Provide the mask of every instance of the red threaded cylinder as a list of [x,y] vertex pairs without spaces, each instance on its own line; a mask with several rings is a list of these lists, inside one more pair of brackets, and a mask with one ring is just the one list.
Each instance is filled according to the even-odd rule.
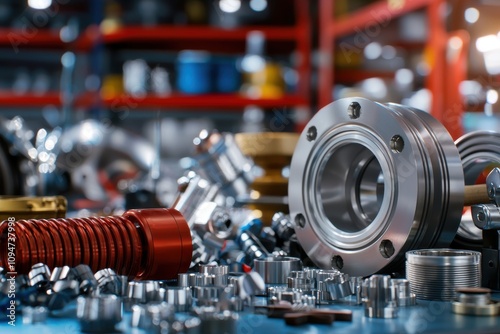
[[15,271],[21,274],[27,274],[32,266],[37,263],[45,263],[51,268],[67,265],[74,266],[81,264],[88,264],[94,272],[106,268],[113,268],[118,274],[137,279],[167,279],[176,278],[178,273],[188,271],[192,255],[192,241],[189,226],[181,214],[176,209],[141,209],[127,211],[121,216],[98,217],[82,218],[21,220],[14,222],[5,221],[0,224],[0,266],[11,272]]

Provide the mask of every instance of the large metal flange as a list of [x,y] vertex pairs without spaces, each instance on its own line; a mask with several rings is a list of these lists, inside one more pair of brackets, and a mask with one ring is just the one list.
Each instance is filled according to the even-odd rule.
[[289,205],[292,218],[297,226],[296,231],[298,239],[310,258],[321,268],[336,268],[354,276],[365,276],[380,272],[390,272],[402,268],[405,252],[412,249],[448,246],[456,233],[460,220],[464,197],[463,171],[459,155],[451,137],[444,127],[430,115],[422,111],[395,104],[381,104],[362,98],[345,98],[337,101],[321,109],[310,121],[301,135],[292,158],[289,185]]

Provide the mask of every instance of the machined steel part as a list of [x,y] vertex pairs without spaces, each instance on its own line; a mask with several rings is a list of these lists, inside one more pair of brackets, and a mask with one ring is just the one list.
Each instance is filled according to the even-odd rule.
[[391,279],[389,275],[372,275],[371,277],[366,279],[363,283],[363,302],[365,310],[365,316],[373,318],[396,318],[398,314],[397,292],[395,286],[391,284]]
[[406,250],[447,246],[453,239],[459,224],[464,200],[464,187],[462,166],[458,151],[446,129],[429,114],[419,110],[395,104],[381,104],[361,98],[346,98],[334,102],[320,110],[310,121],[301,135],[292,159],[289,184],[290,215],[295,223],[297,238],[309,257],[321,268],[328,269],[335,268],[354,276],[366,276],[379,272],[393,272],[402,269]]
[[[111,268],[120,274],[139,279],[165,279],[176,278],[178,273],[187,271],[192,257],[192,242],[189,226],[180,213],[174,209],[161,209],[128,210],[121,216],[79,218],[18,220],[15,224],[16,236],[16,270],[20,273],[27,273],[31,266],[37,263],[44,263],[50,268],[67,265],[74,266],[81,264],[87,265],[94,271],[106,268]],[[7,242],[9,222],[5,221],[0,224],[0,264],[7,268],[8,251]]]
[[416,304],[416,295],[412,292],[411,292],[409,280],[405,279],[391,279],[391,284],[396,290],[396,294],[398,306],[402,307],[407,306],[411,306]]
[[204,129],[198,137],[193,140],[198,153],[195,157],[198,164],[199,174],[211,182],[220,186],[220,190],[224,195],[235,198],[246,196],[250,191],[249,187],[254,178],[252,174],[253,161],[244,155],[236,143],[233,135],[228,133],[209,132]]
[[258,273],[263,277],[266,284],[287,284],[287,279],[289,274],[293,271],[297,271],[302,269],[302,263],[299,258],[289,257],[269,257],[262,259],[254,259],[254,270]]
[[23,324],[32,324],[43,323],[46,321],[48,314],[49,313],[47,308],[42,306],[30,307],[31,306],[27,306],[23,307]]
[[292,304],[301,304],[303,295],[302,291],[299,289],[289,288],[281,286],[275,287],[268,287],[268,304],[278,305],[282,303],[282,302],[286,302]]
[[[457,139],[455,143],[459,152],[463,167],[465,185],[473,185],[477,183],[483,183],[485,178],[489,171],[495,167],[500,167],[500,133],[492,131],[476,131],[468,133]],[[469,211],[464,211],[461,222],[454,241],[458,248],[472,249],[479,250],[482,246],[482,231],[474,225],[473,220]]]
[[[191,309],[192,303],[192,290],[188,287],[167,287],[163,293],[165,295],[161,299],[169,304],[173,306],[176,312],[187,312]],[[162,293],[160,291],[160,296]],[[162,289],[159,290],[162,291]]]
[[84,297],[82,296],[77,299],[77,317],[80,321],[81,329],[84,332],[111,333],[115,331],[115,327],[122,319],[123,307],[121,298],[113,295],[104,295],[100,296],[90,296]]
[[500,303],[496,301],[491,301],[491,290],[486,288],[462,288],[456,290],[457,294],[456,301],[452,301],[452,309],[454,313],[460,314],[482,316],[495,316],[500,315]]
[[406,276],[410,283],[411,292],[415,294],[417,299],[429,300],[450,301],[455,298],[455,289],[460,288],[479,287],[481,283],[481,253],[476,251],[447,249],[426,249],[410,251],[406,253]]

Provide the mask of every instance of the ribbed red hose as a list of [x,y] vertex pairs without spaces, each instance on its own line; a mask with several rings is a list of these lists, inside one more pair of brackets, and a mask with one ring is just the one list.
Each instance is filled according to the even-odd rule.
[[[176,278],[179,272],[186,272],[191,261],[192,251],[192,242],[189,226],[181,214],[173,209],[142,209],[140,210],[130,210],[119,216],[80,218],[18,220],[13,225],[15,238],[15,270],[20,274],[27,274],[32,266],[37,263],[45,263],[51,268],[67,265],[74,266],[81,264],[88,264],[94,272],[104,268],[113,268],[118,274],[137,279],[167,279]],[[10,271],[8,260],[9,245],[8,240],[8,220],[0,223],[0,265]]]

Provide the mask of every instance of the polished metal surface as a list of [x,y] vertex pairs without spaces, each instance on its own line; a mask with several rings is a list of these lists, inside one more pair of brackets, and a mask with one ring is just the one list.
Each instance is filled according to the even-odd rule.
[[[473,185],[477,183],[483,183],[489,171],[495,167],[500,167],[500,133],[492,131],[474,131],[464,135],[455,141],[457,147],[462,161],[465,185]],[[459,228],[454,242],[461,248],[465,248],[469,249],[474,248],[478,249],[482,247],[482,231],[474,225],[470,210],[464,210]]]
[[297,271],[302,269],[302,263],[299,258],[287,257],[269,257],[262,259],[254,259],[254,270],[258,273],[263,277],[266,284],[287,284],[287,279],[289,274],[293,271]]
[[234,236],[233,229],[233,225],[229,211],[229,210],[220,206],[214,202],[205,202],[200,204],[194,213],[191,220],[191,228],[202,236],[207,232],[219,239],[227,239]]
[[173,305],[176,312],[186,312],[190,310],[192,303],[192,293],[190,287],[168,287],[166,290],[166,296],[163,300],[167,302],[168,304]]
[[471,209],[472,219],[478,230],[500,230],[500,168],[496,167],[491,170],[491,171],[486,178],[486,183],[488,195],[495,204],[481,204],[472,206]]
[[[310,258],[322,269],[337,268],[350,275],[365,276],[375,273],[396,271],[403,265],[405,252],[412,249],[448,246],[453,239],[460,221],[464,195],[463,171],[458,151],[446,129],[430,115],[422,111],[394,104],[380,104],[361,98],[346,98],[334,102],[320,110],[310,121],[301,135],[293,156],[290,172],[289,189],[290,214],[296,226],[296,233],[299,241]],[[360,103],[360,114],[351,118],[347,109],[352,102]]]
[[43,286],[49,283],[51,275],[51,274],[50,270],[48,266],[42,263],[38,263],[34,265],[33,265],[29,273],[28,272],[29,282],[31,286]]
[[391,279],[389,275],[373,275],[363,281],[363,302],[365,310],[365,316],[372,318],[394,318],[398,316],[398,312],[397,293],[395,287],[391,283]]
[[402,307],[407,306],[411,306],[416,304],[416,295],[412,292],[411,292],[409,280],[405,279],[391,279],[391,284],[396,290],[396,294],[397,298],[398,306]]
[[450,301],[455,298],[455,289],[469,287],[479,287],[481,283],[481,273],[480,269],[481,261],[481,253],[474,251],[450,249],[427,249],[410,251],[406,253],[406,276],[410,283],[411,292],[415,294],[417,299],[431,300]]
[[495,316],[500,315],[500,302],[491,300],[491,290],[486,288],[468,288],[466,289],[457,289],[457,294],[456,301],[452,302],[452,311],[457,314],[481,316]]
[[122,319],[123,310],[121,298],[113,295],[104,295],[102,296],[97,296],[79,297],[77,300],[77,317],[80,321],[81,329],[84,332],[111,333],[115,331],[115,327]]
[[208,132],[204,129],[198,137],[193,140],[198,153],[195,158],[198,164],[198,171],[200,175],[215,184],[220,186],[220,190],[224,195],[235,198],[247,195],[254,177],[251,171],[253,165],[253,161],[244,155],[236,143],[233,135],[228,133]]

